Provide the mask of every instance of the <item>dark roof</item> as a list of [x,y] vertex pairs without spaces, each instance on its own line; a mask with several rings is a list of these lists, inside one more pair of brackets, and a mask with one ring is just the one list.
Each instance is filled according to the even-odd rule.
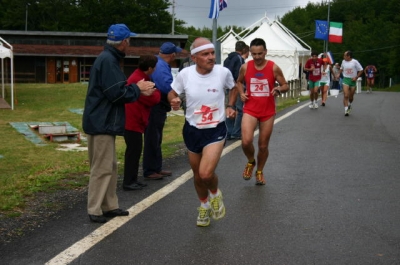
[[[69,32],[19,31],[0,30],[0,36],[12,45],[14,55],[19,56],[64,56],[87,57],[97,57],[103,49],[106,39],[106,33]],[[126,57],[139,57],[145,55],[155,55],[159,53],[159,48],[163,42],[170,41],[184,48],[188,38],[188,35],[154,34],[139,34],[131,39],[131,45],[126,53]],[[184,50],[176,57],[181,58],[185,58],[189,56],[189,52]]]
[[[55,45],[36,45],[17,44],[13,45],[13,55],[22,56],[64,56],[87,57],[97,57],[103,50],[103,46],[77,46]],[[126,53],[126,57],[139,57],[145,55],[156,55],[160,52],[158,47],[129,47]],[[189,56],[189,51],[184,50],[176,57],[180,58]]]

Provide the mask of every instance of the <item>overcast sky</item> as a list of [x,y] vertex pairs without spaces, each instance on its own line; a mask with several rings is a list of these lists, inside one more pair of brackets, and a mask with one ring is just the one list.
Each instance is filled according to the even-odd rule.
[[[270,20],[274,20],[277,16],[281,17],[286,13],[297,7],[305,7],[308,2],[321,2],[321,0],[242,0],[227,0],[228,7],[219,13],[218,26],[223,27],[233,25],[244,27],[248,27],[266,15]],[[175,0],[175,17],[187,22],[187,26],[193,26],[197,28],[201,28],[205,27],[212,28],[212,19],[208,18],[211,0]],[[171,4],[174,0],[170,0]],[[170,10],[172,13],[172,8]]]

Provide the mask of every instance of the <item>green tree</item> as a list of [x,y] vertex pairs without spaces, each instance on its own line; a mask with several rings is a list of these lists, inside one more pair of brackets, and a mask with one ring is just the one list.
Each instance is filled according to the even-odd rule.
[[[131,30],[140,33],[166,34],[171,32],[172,17],[168,10],[170,3],[164,0],[129,0],[125,1],[105,0],[42,0],[38,1],[28,0],[2,0],[0,6],[5,8],[1,8],[0,27],[7,30],[23,30],[25,27],[25,22],[26,6],[28,9],[28,30],[49,31],[93,32],[104,32],[111,24],[120,23],[124,23],[128,25]],[[177,21],[178,25],[183,23],[181,21]]]

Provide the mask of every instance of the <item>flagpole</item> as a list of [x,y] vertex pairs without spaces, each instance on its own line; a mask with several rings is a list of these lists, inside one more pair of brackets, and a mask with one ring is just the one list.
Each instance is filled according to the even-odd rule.
[[328,0],[328,15],[327,19],[328,29],[328,39],[326,43],[326,51],[324,52],[328,52],[329,35],[330,25],[330,0]]
[[212,34],[212,41],[214,45],[216,45],[217,35],[217,19],[215,18],[213,19]]
[[213,18],[212,33],[212,43],[214,44],[216,56],[216,62],[218,65],[221,61],[220,54],[221,54],[220,49],[220,45],[217,44],[221,43],[217,41],[217,20],[220,11],[221,11],[228,6],[225,0],[211,0],[211,4],[209,18]]
[[215,18],[213,19],[212,36],[212,43],[214,44],[216,55],[216,62],[217,64],[221,63],[219,48],[219,45],[217,43],[217,19]]

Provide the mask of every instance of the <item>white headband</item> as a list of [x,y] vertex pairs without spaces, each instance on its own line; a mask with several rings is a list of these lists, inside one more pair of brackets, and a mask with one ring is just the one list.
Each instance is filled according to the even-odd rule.
[[210,49],[211,48],[215,49],[214,45],[211,43],[203,45],[202,45],[191,50],[191,55],[193,55],[197,53],[206,49]]

